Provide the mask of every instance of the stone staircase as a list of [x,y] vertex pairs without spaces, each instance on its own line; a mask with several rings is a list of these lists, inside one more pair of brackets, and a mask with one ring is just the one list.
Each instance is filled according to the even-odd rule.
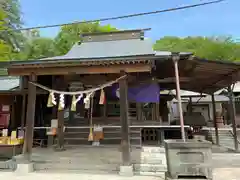
[[[89,120],[87,119],[74,117],[72,121],[66,121],[65,124],[66,127],[64,137],[65,141],[65,145],[69,146],[80,145],[89,145],[92,143],[88,141],[89,131]],[[112,120],[112,121],[108,119],[104,120],[102,119],[100,123],[105,124],[110,124],[113,126],[105,127],[103,129],[104,135],[104,139],[99,142],[103,145],[120,145],[121,143],[121,130],[120,126],[121,126],[119,119],[117,122],[113,123],[116,120]],[[130,140],[131,146],[136,147],[141,147],[142,143],[141,130],[141,128],[130,128]],[[130,119],[136,118],[136,108],[129,108],[129,112],[128,114]]]
[[[35,154],[33,157],[34,165],[34,169],[37,171],[51,171],[58,172],[56,171],[79,172],[104,173],[110,174],[119,172],[121,163],[121,152],[118,148],[94,147],[82,147],[80,148],[70,148],[63,152],[46,153],[46,155]],[[134,173],[138,175],[155,176],[162,176],[166,170],[166,161],[165,152],[163,147],[146,147],[138,148],[131,148],[131,158],[133,166]]]
[[163,176],[167,169],[166,160],[165,151],[164,147],[148,146],[143,146],[141,150],[140,161],[133,164],[134,170],[136,174],[150,176]]
[[[231,132],[231,130],[227,129],[220,129],[218,130],[219,136],[219,140],[220,146],[222,146],[230,149],[234,149],[234,140],[233,136]],[[208,131],[207,139],[215,144],[216,144],[216,140],[215,131],[216,130],[212,129]]]
[[[64,140],[65,138],[65,144],[68,145],[89,145],[92,143],[88,141],[89,132],[89,128],[66,128],[65,133]],[[107,128],[103,128],[104,135],[104,139],[99,142],[103,145],[120,145],[121,143],[121,129],[116,127],[111,127]],[[141,147],[141,129],[139,128],[131,128],[130,131],[130,141],[132,146],[137,147]]]

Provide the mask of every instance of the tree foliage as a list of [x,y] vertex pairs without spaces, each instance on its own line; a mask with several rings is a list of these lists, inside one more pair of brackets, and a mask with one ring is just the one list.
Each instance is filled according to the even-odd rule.
[[0,39],[4,41],[12,47],[14,51],[15,50],[21,48],[21,44],[22,45],[24,40],[21,32],[17,30],[17,29],[21,27],[22,23],[21,20],[20,5],[19,0],[1,0],[0,3],[0,8],[3,14],[4,14],[4,18],[0,19],[4,22],[5,30],[0,32]]
[[[0,59],[26,60],[39,59],[52,56],[63,55],[67,53],[74,44],[81,41],[81,34],[85,33],[106,32],[114,31],[118,30],[110,25],[102,25],[98,22],[77,24],[62,26],[59,32],[55,38],[49,38],[41,37],[39,30],[31,30],[27,32],[21,32],[17,30],[22,25],[20,8],[19,4],[19,0],[0,0]],[[226,37],[188,37],[184,38],[174,37],[165,37],[156,41],[154,45],[154,50],[167,51],[178,51],[191,52],[200,57],[212,60],[232,60],[230,61],[240,60],[240,43],[232,41],[232,38]],[[19,52],[14,51],[17,46]]]
[[55,44],[57,53],[60,55],[66,54],[75,43],[81,41],[81,35],[82,33],[86,33],[105,32],[115,31],[118,30],[110,25],[106,25],[102,26],[99,22],[95,22],[93,23],[87,23],[75,24],[66,26],[62,26],[60,31],[56,37],[55,40]]
[[13,58],[19,60],[29,60],[38,59],[60,55],[63,55],[67,53],[74,44],[81,41],[81,37],[80,37],[82,33],[100,32],[104,32],[115,31],[116,29],[109,25],[102,26],[98,23],[85,23],[81,24],[77,24],[65,26],[61,27],[61,29],[58,34],[54,39],[42,37],[40,36],[40,32],[37,30],[32,30],[24,33],[27,40],[25,41],[24,46],[19,53],[14,53]]
[[157,40],[154,46],[155,51],[156,50],[168,51],[179,52],[191,52],[195,55],[199,57],[211,60],[228,60],[233,61],[240,60],[240,44],[236,42],[234,42],[231,38],[227,37],[188,37],[184,38],[174,37],[164,37],[163,39]]
[[21,53],[17,54],[20,56],[17,56],[19,60],[31,60],[38,59],[55,56],[55,49],[54,42],[52,39],[48,38],[39,37],[33,39],[27,43],[25,45],[24,49]]
[[[11,52],[11,48],[7,43],[5,40],[5,39],[0,38],[0,58],[2,59],[10,57],[8,56]],[[4,11],[1,8],[0,11],[0,32],[6,30],[7,30],[7,28],[5,20],[6,15]]]
[[50,38],[41,37],[40,34],[39,30],[32,30],[30,31],[25,32],[25,36],[26,40],[25,39],[24,45],[20,52],[16,53],[13,53],[12,58],[13,56],[15,60],[29,60],[38,59],[55,56],[56,55],[54,39]]

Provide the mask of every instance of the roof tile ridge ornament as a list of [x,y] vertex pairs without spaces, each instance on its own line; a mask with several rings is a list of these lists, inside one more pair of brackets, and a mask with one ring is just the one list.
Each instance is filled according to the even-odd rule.
[[84,33],[80,35],[80,40],[81,38],[83,43],[94,42],[114,41],[129,40],[135,39],[144,40],[144,32],[151,29],[138,29],[134,30],[122,30],[106,32],[85,33]]
[[143,29],[133,29],[121,30],[106,32],[97,32],[83,33],[79,35],[82,37],[92,35],[96,35],[111,34],[124,33],[128,33],[133,32],[131,33],[138,32],[143,32],[151,30],[151,28],[145,28]]

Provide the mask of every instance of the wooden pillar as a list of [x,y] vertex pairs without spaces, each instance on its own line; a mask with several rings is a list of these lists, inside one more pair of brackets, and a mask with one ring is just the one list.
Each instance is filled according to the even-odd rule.
[[239,150],[238,143],[237,134],[236,119],[235,101],[234,95],[232,89],[230,85],[228,88],[229,97],[230,109],[230,115],[232,123],[233,132],[233,136],[234,140],[235,151],[238,151]]
[[141,103],[137,102],[136,104],[136,108],[137,116],[136,114],[137,118],[137,121],[141,121],[142,119],[142,110],[141,106],[142,108]]
[[57,117],[58,115],[58,128],[57,135],[58,139],[57,150],[64,150],[64,110],[58,110]]
[[[50,126],[52,126],[52,121],[53,119],[57,119],[57,115],[58,109],[57,111],[57,106],[53,106],[52,109],[52,113],[50,121]],[[53,145],[55,140],[55,136],[53,135],[48,135],[47,146],[49,148],[51,148]],[[52,76],[52,89],[56,89],[57,85],[56,87],[56,83],[55,80],[56,82],[55,76]]]
[[[30,161],[31,159],[32,149],[33,143],[34,129],[35,113],[36,95],[36,86],[30,83],[28,83],[28,98],[27,107],[26,124],[25,139],[24,143],[23,154],[26,160]],[[31,74],[29,77],[29,81],[35,82],[37,81],[37,77],[35,74]]]
[[216,144],[219,145],[219,136],[217,123],[216,118],[216,107],[214,94],[210,95],[212,96],[212,107],[213,115],[213,119],[215,130]]
[[[58,124],[57,137],[58,141],[56,150],[60,150],[60,151],[64,150],[64,109],[62,110],[58,110],[57,114]],[[65,83],[63,83],[63,76],[59,76],[61,77],[58,77],[57,81],[57,85],[59,89],[64,91],[65,89]],[[59,98],[58,96],[58,104],[59,102],[60,96]]]
[[105,103],[104,102],[103,112],[103,116],[106,120],[107,116],[107,99]]
[[159,104],[160,103],[156,103],[156,121],[158,122],[160,119]]
[[26,111],[26,102],[27,96],[28,95],[24,94],[22,96],[22,106],[21,121],[21,130],[23,130],[25,125],[25,121]]
[[[57,119],[57,113],[58,109],[57,111],[57,106],[53,106],[52,109],[52,119]],[[57,80],[55,76],[52,76],[52,89],[57,89],[57,85],[56,82]]]
[[192,114],[193,110],[192,105],[192,97],[189,97],[188,111],[189,114]]
[[[27,98],[27,94],[25,94],[25,91],[22,95],[22,104],[21,119],[21,130],[23,130],[25,125],[26,113],[26,106]],[[28,86],[27,77],[25,76],[23,76],[19,79],[21,80],[20,83],[20,87],[21,91],[23,91],[27,90]]]
[[15,130],[17,128],[16,125],[17,124],[16,121],[17,120],[16,117],[16,96],[14,96],[13,99],[13,103],[11,105],[10,120],[10,126],[11,130]]
[[156,113],[155,109],[156,111],[155,107],[155,103],[151,103],[152,105],[151,109],[152,111],[152,121],[155,121],[156,119],[155,115],[156,115],[155,111]]
[[128,99],[127,95],[128,93],[127,80],[128,79],[124,78],[119,81],[120,93],[120,113],[121,127],[122,145],[122,164],[123,166],[127,166],[131,165],[130,158],[130,144],[129,127],[128,110]]
[[104,122],[107,118],[107,100],[101,107],[102,120],[103,118]]

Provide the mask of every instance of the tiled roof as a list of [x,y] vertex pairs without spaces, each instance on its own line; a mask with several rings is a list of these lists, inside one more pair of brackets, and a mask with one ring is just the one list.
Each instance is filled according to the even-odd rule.
[[4,91],[13,90],[13,89],[18,87],[20,83],[20,78],[18,77],[4,76],[0,76],[0,91]]
[[44,60],[71,59],[87,59],[100,58],[121,57],[135,56],[148,55],[155,55],[155,51],[153,50],[151,41],[148,39],[143,40],[139,39],[131,39],[127,40],[118,40],[112,41],[90,42],[84,42],[79,45],[80,44],[75,44],[72,48],[66,55],[48,58],[44,58]]

